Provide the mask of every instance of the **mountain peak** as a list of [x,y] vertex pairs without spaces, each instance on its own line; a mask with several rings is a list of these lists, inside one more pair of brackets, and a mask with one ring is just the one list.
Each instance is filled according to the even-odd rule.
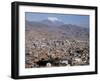
[[46,24],[50,26],[54,26],[52,27],[57,26],[55,27],[63,25],[64,23],[59,19],[55,17],[48,17],[48,18],[42,21],[42,23]]

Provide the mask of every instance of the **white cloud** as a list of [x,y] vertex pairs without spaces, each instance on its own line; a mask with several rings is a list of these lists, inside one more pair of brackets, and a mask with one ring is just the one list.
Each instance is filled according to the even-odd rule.
[[51,22],[57,21],[61,21],[61,20],[55,17],[48,17],[48,20],[53,21]]

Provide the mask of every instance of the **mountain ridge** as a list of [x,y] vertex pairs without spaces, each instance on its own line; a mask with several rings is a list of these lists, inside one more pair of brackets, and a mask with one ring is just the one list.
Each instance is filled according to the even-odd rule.
[[50,22],[46,23],[48,22],[40,21],[39,22],[33,21],[29,22],[31,21],[25,21],[26,30],[38,30],[36,29],[40,30],[38,32],[42,31],[40,32],[47,32],[45,31],[53,33],[54,32],[59,34],[57,35],[61,34],[62,37],[76,38],[82,39],[89,40],[88,37],[89,39],[89,28],[86,28],[75,25],[69,24],[64,24],[64,23],[60,25],[57,24],[57,26],[54,22],[55,25],[51,24],[49,24],[53,22],[51,22],[49,23]]

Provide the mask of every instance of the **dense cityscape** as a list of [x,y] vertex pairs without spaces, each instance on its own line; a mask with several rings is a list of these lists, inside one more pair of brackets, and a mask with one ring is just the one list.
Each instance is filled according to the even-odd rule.
[[[51,14],[38,14],[38,16],[41,15],[38,19],[47,16],[48,18],[44,20],[38,21],[30,21],[26,20],[25,23],[25,68],[33,68],[46,67],[71,66],[80,66],[89,65],[89,32],[89,28],[87,27],[82,27],[77,25],[71,24],[67,24],[63,23],[66,21],[62,21],[59,19],[57,18],[61,18],[62,19],[69,16],[75,20],[74,18],[81,18],[85,19],[87,21],[82,22],[81,21],[82,19],[80,21],[82,24],[86,24],[88,19],[88,16],[83,16],[63,15],[55,15],[55,17],[48,17],[48,15],[53,15]],[[28,13],[29,15],[30,20],[36,16],[37,14]],[[71,19],[63,19],[67,21],[71,21]],[[78,21],[76,22],[80,24]]]

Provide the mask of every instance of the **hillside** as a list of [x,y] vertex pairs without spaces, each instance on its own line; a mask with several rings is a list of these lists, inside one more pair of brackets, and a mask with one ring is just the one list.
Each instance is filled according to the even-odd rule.
[[[64,66],[71,65],[69,66],[82,65],[88,65],[89,63],[89,29],[87,28],[74,25],[70,24],[65,24],[61,22],[53,22],[44,20],[46,21],[44,22],[45,21],[36,22],[32,22],[26,21],[25,28],[25,50],[26,56],[25,61],[25,66],[26,68],[39,67],[45,67],[49,65],[50,66]],[[58,23],[60,24],[58,25],[57,23]]]

